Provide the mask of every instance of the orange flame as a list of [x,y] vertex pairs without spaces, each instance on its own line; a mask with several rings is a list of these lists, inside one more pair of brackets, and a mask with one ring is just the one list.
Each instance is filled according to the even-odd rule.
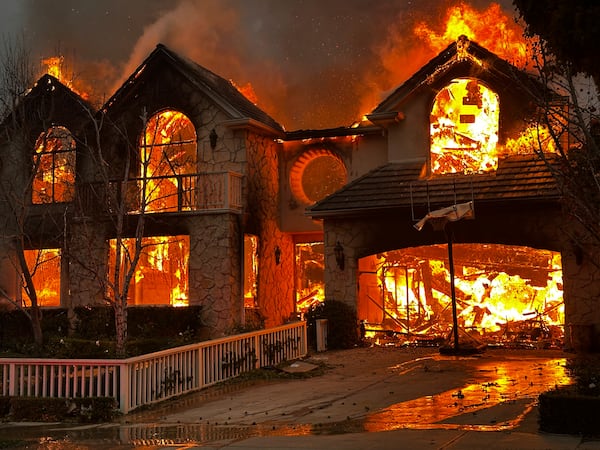
[[499,4],[493,3],[488,8],[481,12],[466,4],[462,3],[447,10],[445,23],[441,26],[441,32],[437,33],[424,22],[418,23],[413,30],[416,35],[426,41],[432,50],[440,52],[461,35],[466,35],[469,39],[474,41],[501,57],[516,64],[520,61],[525,61],[527,54],[527,45],[523,35],[523,29],[504,13]]
[[251,83],[249,82],[244,85],[240,85],[236,84],[233,80],[230,80],[231,84],[243,95],[250,101],[254,104],[258,104],[258,97]]

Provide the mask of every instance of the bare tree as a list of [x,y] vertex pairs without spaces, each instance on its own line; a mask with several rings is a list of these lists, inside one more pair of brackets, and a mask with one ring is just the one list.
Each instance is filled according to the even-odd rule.
[[546,164],[553,175],[562,196],[564,210],[579,227],[565,229],[577,252],[585,253],[594,264],[600,265],[600,256],[594,249],[600,247],[600,120],[598,91],[593,79],[573,72],[573,66],[558,60],[552,55],[544,41],[536,41],[532,44],[534,65],[540,88],[531,90],[538,107],[538,114],[530,120],[526,140],[529,150],[536,153]]
[[[23,103],[24,96],[33,85],[35,70],[30,54],[24,44],[23,38],[12,41],[6,38],[2,43],[0,58],[0,117],[2,121],[2,153],[0,157],[3,175],[0,181],[0,197],[3,213],[3,221],[2,225],[4,250],[9,254],[4,261],[5,267],[12,266],[13,274],[19,276],[26,299],[22,299],[19,290],[5,286],[0,287],[0,296],[14,306],[22,310],[30,322],[35,343],[41,345],[43,341],[41,322],[42,316],[34,276],[46,261],[42,250],[38,250],[32,261],[28,262],[26,255],[27,249],[35,248],[34,240],[27,222],[30,211],[30,200],[33,186],[42,161],[41,157],[33,157],[36,142],[32,140],[30,122],[33,114],[38,121],[44,121],[42,111],[31,111]],[[38,145],[44,146],[43,142]]]

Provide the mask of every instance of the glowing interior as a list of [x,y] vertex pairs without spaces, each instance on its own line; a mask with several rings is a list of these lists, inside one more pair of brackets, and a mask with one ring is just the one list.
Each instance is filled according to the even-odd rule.
[[183,113],[172,110],[167,110],[150,117],[140,143],[140,176],[144,188],[142,192],[142,204],[146,204],[146,212],[164,212],[182,210],[190,210],[195,203],[195,177],[184,176],[197,173],[196,140],[196,133],[193,124]]
[[476,80],[464,78],[454,80],[436,95],[430,118],[430,138],[431,172],[435,174],[456,173],[474,173],[491,171],[497,168],[498,160],[496,148],[498,141],[499,115],[499,102],[497,94]]
[[53,126],[38,137],[33,161],[35,173],[32,185],[32,203],[41,204],[73,201],[74,196],[75,176],[76,143],[69,130],[61,126]]
[[[60,249],[43,249],[41,250],[25,250],[24,255],[29,271],[32,275],[33,282],[36,292],[38,306],[60,306]],[[22,285],[21,291],[22,301],[25,306],[31,306],[31,299]]]
[[[129,287],[128,305],[155,305],[188,306],[188,282],[189,236],[181,235],[177,236],[147,237],[142,239],[143,249],[137,266]],[[120,267],[122,276],[130,267],[130,257],[134,254],[135,246],[135,238],[123,240],[123,249]],[[116,248],[117,242],[114,238],[110,243],[109,268],[109,279],[113,280],[116,264]]]

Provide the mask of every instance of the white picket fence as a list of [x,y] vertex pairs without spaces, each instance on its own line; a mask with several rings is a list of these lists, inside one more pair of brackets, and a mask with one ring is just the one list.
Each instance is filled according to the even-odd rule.
[[92,359],[77,360],[24,358],[0,358],[0,396],[64,398],[113,397],[118,401],[120,412],[127,413],[141,406],[150,404],[193,391],[233,378],[245,372],[299,358],[307,354],[306,322],[296,322],[284,326],[197,343],[131,358],[106,360]]

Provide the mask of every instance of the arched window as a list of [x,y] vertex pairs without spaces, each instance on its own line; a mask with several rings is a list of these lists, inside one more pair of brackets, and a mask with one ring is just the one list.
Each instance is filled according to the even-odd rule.
[[188,117],[180,112],[172,110],[165,110],[151,117],[147,124],[140,143],[140,177],[143,181],[142,202],[145,206],[147,211],[171,211],[190,210],[195,203],[194,195],[195,191],[195,177],[190,175],[197,173],[196,140],[196,134],[194,126]]
[[499,99],[497,94],[476,79],[464,78],[459,78],[453,80],[436,95],[430,117],[430,147],[431,169],[432,174],[460,173],[477,173],[497,170],[497,150],[499,123]]
[[34,176],[32,187],[32,203],[39,204],[68,202],[73,201],[75,181],[75,173],[76,145],[75,140],[67,128],[60,126],[53,126],[38,137],[33,158]]
[[347,173],[346,168],[341,158],[329,150],[323,149],[306,151],[299,157],[292,167],[290,174],[290,184],[292,192],[295,198],[303,204],[310,205],[333,193],[345,185],[347,181]]

